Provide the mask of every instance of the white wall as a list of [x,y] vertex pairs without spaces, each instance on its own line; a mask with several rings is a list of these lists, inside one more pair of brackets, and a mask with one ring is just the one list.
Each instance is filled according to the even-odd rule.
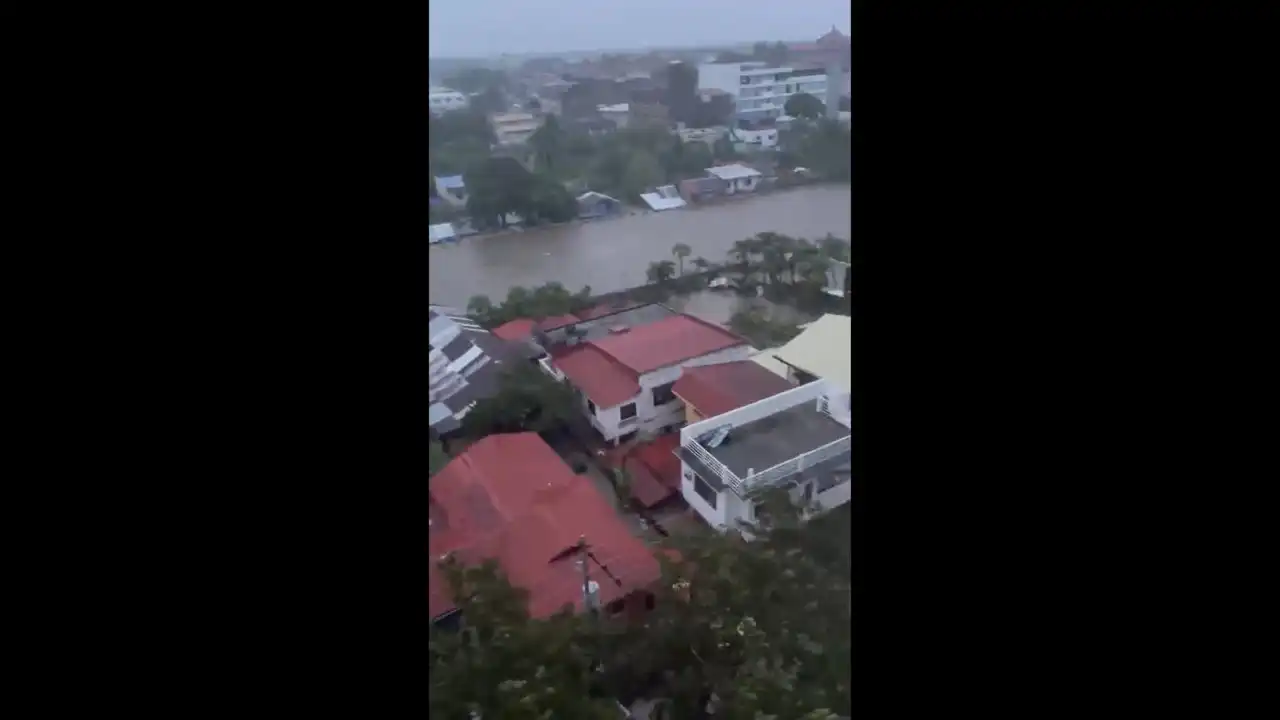
[[[639,380],[641,391],[638,395],[609,408],[597,408],[593,423],[606,439],[613,440],[624,434],[637,430],[644,434],[655,433],[664,426],[684,424],[684,404],[678,399],[661,406],[653,406],[652,388],[677,381],[684,367],[718,364],[748,359],[752,351],[748,345],[741,345],[688,360],[678,365],[664,368],[642,375]],[[636,404],[636,415],[624,424],[621,419],[621,407],[632,402]]]
[[735,63],[717,64],[703,64],[698,66],[698,89],[718,89],[726,92],[737,98],[741,89],[740,76],[740,65]]
[[[739,521],[748,522],[756,520],[754,503],[738,497],[736,493],[726,489],[719,492],[716,507],[712,508],[696,491],[688,475],[694,471],[682,462],[682,495],[691,508],[710,526],[721,529],[740,529]],[[788,490],[793,502],[801,504],[806,484],[814,486],[810,500],[818,506],[817,513],[822,513],[848,503],[851,498],[851,482],[846,481],[819,493],[816,486],[816,480],[811,480]]]
[[725,508],[725,495],[733,495],[728,491],[721,491],[717,500],[717,507],[713,508],[705,502],[695,489],[693,483],[688,477],[694,472],[687,464],[682,461],[682,482],[681,487],[682,495],[691,508],[695,510],[703,520],[713,527],[721,527],[726,525]]

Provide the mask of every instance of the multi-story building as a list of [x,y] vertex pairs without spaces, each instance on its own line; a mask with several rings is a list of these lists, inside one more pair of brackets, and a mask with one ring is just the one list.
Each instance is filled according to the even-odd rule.
[[685,420],[683,403],[671,390],[686,368],[748,359],[752,348],[743,338],[714,325],[688,315],[676,314],[661,306],[651,305],[625,311],[637,318],[658,315],[649,322],[629,321],[621,313],[595,319],[591,322],[550,329],[545,334],[567,332],[573,345],[554,352],[542,366],[556,378],[565,379],[580,392],[583,411],[593,427],[605,441],[617,445],[639,435],[650,436],[679,427]]
[[825,102],[828,95],[828,71],[824,68],[800,69],[789,67],[771,67],[760,61],[737,63],[710,63],[699,66],[698,82],[700,90],[721,90],[734,98],[735,117],[740,123],[776,118],[784,114],[783,109],[788,98],[796,93],[808,93]]
[[689,506],[714,528],[736,529],[739,521],[755,521],[764,492],[777,488],[786,488],[794,500],[827,511],[850,501],[851,437],[847,414],[840,417],[832,413],[833,397],[841,395],[841,389],[825,381],[815,381],[689,425],[680,430],[680,445],[676,452],[682,463],[681,493]]
[[490,123],[494,131],[496,141],[498,145],[513,145],[526,143],[542,124],[542,118],[528,112],[511,112],[507,113],[496,113],[490,117]]
[[469,103],[467,96],[457,91],[441,87],[430,87],[429,92],[429,107],[432,114],[438,115],[444,112],[467,108]]

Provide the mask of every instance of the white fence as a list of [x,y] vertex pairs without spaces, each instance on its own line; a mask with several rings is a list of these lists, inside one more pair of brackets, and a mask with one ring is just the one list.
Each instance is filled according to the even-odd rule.
[[851,453],[852,437],[844,437],[748,477],[746,483],[750,489],[754,489],[768,487],[779,483],[787,478],[799,473],[805,469],[834,457]]

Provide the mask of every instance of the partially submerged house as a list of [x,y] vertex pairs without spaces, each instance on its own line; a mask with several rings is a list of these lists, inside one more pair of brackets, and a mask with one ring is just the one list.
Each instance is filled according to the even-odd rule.
[[586,219],[607,217],[621,213],[623,208],[622,203],[617,199],[602,193],[591,191],[579,195],[576,199],[578,206],[578,217]]
[[735,163],[705,169],[709,176],[715,177],[727,183],[726,194],[734,194],[744,192],[751,192],[756,190],[762,175],[759,171],[741,164]]
[[433,179],[438,197],[450,206],[457,207],[464,207],[467,200],[467,193],[463,176],[459,175],[437,176]]
[[650,209],[657,211],[671,210],[685,207],[687,204],[674,185],[667,185],[656,188],[654,192],[640,194],[641,198]]
[[690,204],[704,201],[724,196],[728,189],[728,182],[716,176],[706,176],[708,177],[686,179],[679,183],[680,194]]

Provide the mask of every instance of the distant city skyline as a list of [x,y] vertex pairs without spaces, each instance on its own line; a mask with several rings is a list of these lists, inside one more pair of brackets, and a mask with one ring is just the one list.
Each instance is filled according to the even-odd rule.
[[608,4],[578,0],[561,0],[547,4],[508,0],[470,0],[464,3],[434,3],[429,6],[429,53],[431,58],[481,58],[505,55],[539,55],[747,44],[757,41],[812,41],[833,27],[848,35],[851,23],[851,4],[834,0],[791,0],[786,3],[744,3],[739,0],[648,0],[644,3]]

